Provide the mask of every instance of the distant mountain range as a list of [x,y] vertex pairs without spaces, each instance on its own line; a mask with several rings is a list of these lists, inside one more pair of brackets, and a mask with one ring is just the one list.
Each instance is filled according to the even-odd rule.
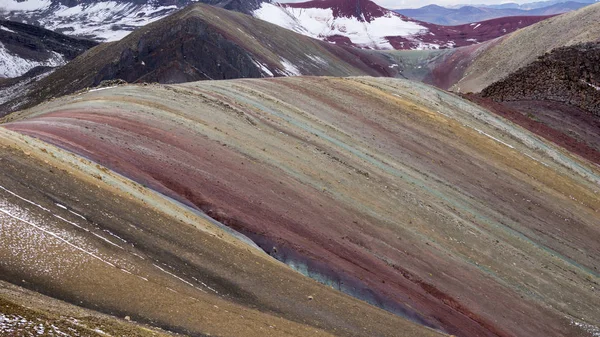
[[[549,0],[547,1],[539,1],[531,2],[520,4],[512,2],[503,3],[499,4],[472,4],[468,5],[466,4],[462,4],[447,6],[449,8],[460,8],[466,6],[470,6],[486,8],[506,9],[508,8],[528,10],[541,8],[550,6],[555,4],[564,3],[566,0]],[[597,0],[575,0],[574,2],[582,3],[587,4],[592,4],[598,2]]]
[[582,0],[578,1],[556,1],[538,2],[520,5],[516,4],[488,5],[468,5],[455,8],[430,5],[415,9],[397,9],[395,12],[417,20],[440,25],[457,25],[504,17],[523,16],[536,16],[555,15],[579,9],[595,2],[594,0]]

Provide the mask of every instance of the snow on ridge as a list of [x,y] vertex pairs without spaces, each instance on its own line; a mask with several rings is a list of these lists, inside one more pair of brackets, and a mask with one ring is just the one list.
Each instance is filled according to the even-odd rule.
[[353,44],[363,48],[380,49],[394,49],[387,37],[393,37],[397,36],[406,37],[412,36],[426,32],[427,28],[414,22],[404,20],[402,17],[390,11],[381,16],[373,18],[370,22],[362,21],[355,17],[335,17],[331,8],[300,8],[290,7],[274,3],[263,3],[260,8],[252,13],[256,17],[304,35],[323,40],[333,36],[340,36],[347,37]]
[[0,12],[9,12],[18,17],[34,18],[44,28],[61,32],[70,35],[86,37],[92,37],[100,41],[113,41],[120,40],[136,28],[160,19],[170,14],[178,8],[176,5],[162,6],[150,4],[137,4],[129,2],[103,1],[88,4],[82,3],[72,7],[57,4],[51,5],[51,0],[29,0],[21,3],[14,0],[2,0],[0,7]]
[[26,1],[6,0],[2,0],[2,4],[0,6],[0,12],[23,11],[35,11],[47,9],[51,6],[51,0],[30,0]]
[[11,54],[0,41],[0,77],[6,77],[10,78],[17,77],[38,66],[47,66],[54,67],[61,66],[67,63],[63,56],[56,52],[52,51],[52,56],[48,59],[44,61],[36,61],[22,58],[12,54]]
[[40,20],[45,28],[53,30],[64,30],[66,34],[70,35],[85,36],[94,36],[96,39],[108,42],[119,40],[128,35],[134,28],[142,26],[163,18],[177,9],[177,5],[163,6],[158,7],[148,4],[142,5],[138,5],[131,3],[121,3],[114,1],[103,1],[91,4],[82,4],[72,7],[61,6],[61,7],[48,16]]

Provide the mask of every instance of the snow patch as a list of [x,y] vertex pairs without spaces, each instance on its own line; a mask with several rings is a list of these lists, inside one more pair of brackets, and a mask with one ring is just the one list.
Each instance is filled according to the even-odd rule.
[[267,66],[255,60],[252,60],[255,65],[262,71],[263,75],[265,75],[269,77],[274,77],[274,75],[267,67]]
[[48,59],[44,61],[36,61],[27,59],[11,54],[0,41],[0,77],[7,77],[12,78],[17,77],[38,66],[45,66],[54,67],[61,66],[67,63],[62,55],[53,51]]
[[314,55],[306,55],[309,59],[318,65],[328,65],[328,62],[322,58],[318,56]]
[[584,80],[580,80],[580,81],[589,86],[597,90],[600,90],[600,86],[595,85]]
[[3,11],[9,12],[14,11],[37,11],[41,10],[46,9],[51,6],[51,0],[29,0],[25,1],[7,0],[3,0],[1,5],[0,12]]
[[47,323],[34,322],[20,315],[0,313],[0,335],[5,336],[40,336],[44,335],[51,336],[69,336],[69,334],[65,333],[55,326]]
[[62,32],[68,35],[91,37],[101,41],[115,41],[121,39],[137,28],[160,19],[170,14],[177,9],[177,5],[163,6],[158,6],[154,4],[136,4],[132,2],[102,1],[89,4],[79,4],[72,7],[51,5],[51,0],[31,0],[20,2],[13,0],[3,0],[0,12],[10,12],[11,17],[29,20],[34,19],[39,22],[39,25],[47,29]]
[[104,87],[92,89],[88,90],[88,92],[92,92],[101,91],[117,87],[118,86],[111,86],[109,87]]
[[588,333],[590,336],[595,337],[600,337],[600,328],[596,326],[589,324],[575,321],[571,320],[571,325],[578,327]]
[[499,139],[476,128],[471,127],[465,124],[464,126],[469,127],[481,134],[486,136],[496,141],[497,142],[502,144],[512,149],[515,147]]
[[300,76],[301,74],[300,70],[293,64],[291,62],[284,58],[282,58],[281,61],[281,63],[285,70],[285,75],[290,76]]
[[[42,79],[52,73],[54,69],[29,79],[24,79],[10,86],[0,89],[0,104],[3,104],[14,99],[18,97],[24,97],[30,90],[31,84]],[[27,103],[27,99],[21,99],[9,108],[12,110],[16,109],[21,106]]]
[[98,39],[106,41],[113,41],[120,40],[136,28],[158,20],[164,17],[178,8],[174,5],[156,7],[152,5],[144,5],[140,6],[132,3],[121,3],[113,1],[105,1],[91,4],[82,4],[72,7],[61,6],[59,10],[55,11],[52,16],[42,23],[45,28],[55,30],[61,29],[66,31],[68,35],[89,36],[94,36]]

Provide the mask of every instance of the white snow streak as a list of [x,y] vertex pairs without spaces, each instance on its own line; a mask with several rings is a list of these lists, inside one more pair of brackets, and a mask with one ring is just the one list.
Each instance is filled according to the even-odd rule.
[[301,74],[300,70],[293,64],[291,62],[284,58],[282,58],[281,61],[281,63],[285,70],[285,75],[292,76],[300,76]]
[[42,10],[48,8],[51,4],[51,0],[31,0],[25,1],[7,0],[3,0],[0,9],[0,11],[37,11]]
[[12,33],[16,33],[16,32],[4,26],[1,26],[0,24],[0,30],[2,30],[7,31]]
[[0,208],[0,212],[5,214],[13,218],[31,226],[55,238],[71,247],[84,253],[108,265],[117,268],[114,264],[105,260],[91,252],[84,249],[76,245],[54,233],[24,219],[10,213],[2,208]]
[[[512,149],[515,147],[501,140],[486,133],[476,128],[472,128],[471,126],[471,128],[479,133],[488,137]],[[466,125],[464,125],[468,127],[470,126]]]
[[274,75],[267,67],[267,66],[255,60],[252,60],[255,65],[262,71],[263,75],[265,75],[269,77],[273,77]]

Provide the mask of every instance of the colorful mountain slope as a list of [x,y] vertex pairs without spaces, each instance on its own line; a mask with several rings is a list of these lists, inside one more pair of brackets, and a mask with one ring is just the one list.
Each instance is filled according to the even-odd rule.
[[[270,257],[243,237],[195,210],[172,200],[84,158],[74,155],[42,141],[0,128],[0,230],[0,281],[0,331],[12,336],[16,332],[56,335],[60,332],[78,336],[166,336],[176,333],[181,336],[441,336],[438,332],[418,325],[335,291],[303,276]],[[32,302],[32,295],[7,285],[6,281],[65,302],[59,302],[38,295]],[[137,88],[148,93],[146,86]]]
[[259,18],[311,37],[335,43],[370,49],[431,49],[450,48],[474,44],[498,37],[547,18],[543,17],[505,18],[491,21],[453,27],[441,26],[412,19],[381,7],[369,0],[314,0],[309,2],[281,4],[265,2],[252,14]]
[[[99,279],[103,292],[74,278],[56,294],[65,299],[87,298],[86,305],[124,314],[130,312],[162,326],[235,334],[234,327],[260,328],[234,316],[220,315],[222,309],[290,331],[305,331],[306,324],[332,334],[394,336],[417,327],[377,311],[355,311],[350,299],[297,278],[259,252],[238,243],[227,243],[153,212],[158,205],[165,210],[165,199],[140,186],[151,188],[199,211],[252,239],[266,253],[323,283],[419,323],[459,336],[582,336],[595,328],[600,302],[594,291],[600,281],[598,266],[600,260],[598,216],[600,171],[598,167],[461,98],[422,84],[397,79],[292,77],[256,80],[208,81],[177,85],[123,86],[61,98],[9,116],[2,132],[15,138],[13,131],[40,139],[24,138],[18,146],[45,148],[34,153],[53,163],[67,160],[91,171],[86,177],[94,182],[82,191],[107,183],[127,187],[134,200],[112,198],[104,192],[73,194],[70,187],[46,192],[67,210],[44,203],[50,211],[88,228],[73,211],[135,246],[131,247],[110,236],[104,237],[127,251],[146,257],[143,261],[106,242],[98,256],[125,259],[110,263],[158,282],[151,284],[96,261],[95,266],[126,286],[114,288],[115,280]],[[13,266],[24,265],[17,255],[10,269],[12,282],[35,280],[51,289],[64,281],[30,267],[25,272]],[[35,204],[47,200],[16,182],[23,180],[35,185],[36,179],[21,179],[29,170],[16,167],[7,188],[19,195],[35,196]],[[177,218],[227,238],[206,220],[188,210]],[[127,293],[136,288],[161,294],[157,302],[146,303]],[[21,233],[16,227],[3,239],[20,246]],[[2,196],[40,213],[46,212],[3,192]],[[45,144],[52,143],[92,161],[80,160]],[[106,167],[136,182],[126,184],[101,167]],[[229,298],[235,305],[213,294],[192,276]],[[183,208],[169,203],[169,214],[176,216]],[[432,332],[421,329],[405,333],[412,336]],[[56,217],[51,226],[69,227]],[[132,203],[143,196],[145,204],[134,207]],[[188,317],[190,310],[207,314]],[[50,178],[42,163],[39,169]],[[75,181],[61,177],[54,181]],[[201,301],[185,300],[189,295]],[[305,324],[292,327],[291,321]],[[318,310],[306,306],[323,305]]]

